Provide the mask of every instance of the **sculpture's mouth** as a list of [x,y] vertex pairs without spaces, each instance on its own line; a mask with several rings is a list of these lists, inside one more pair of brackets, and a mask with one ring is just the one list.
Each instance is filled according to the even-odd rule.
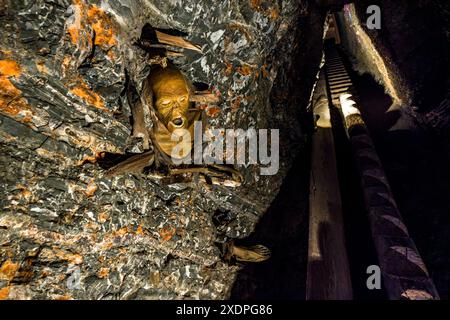
[[172,120],[172,122],[173,126],[177,128],[179,128],[183,127],[185,121],[184,120],[182,117],[179,117]]

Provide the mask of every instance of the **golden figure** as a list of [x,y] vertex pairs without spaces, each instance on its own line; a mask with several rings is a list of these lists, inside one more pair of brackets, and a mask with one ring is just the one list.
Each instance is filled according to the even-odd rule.
[[[202,112],[191,107],[190,101],[193,90],[189,83],[181,72],[174,67],[170,65],[165,68],[158,67],[152,71],[148,79],[149,85],[153,95],[153,104],[156,115],[159,121],[154,125],[153,132],[154,137],[161,151],[170,157],[184,158],[190,154],[192,147],[192,140],[194,137],[194,122],[200,120]],[[186,130],[190,133],[191,141],[184,141],[189,144],[180,149],[181,154],[172,154],[173,148],[180,143],[177,141],[172,141],[172,135],[179,133],[181,142],[181,136],[183,131],[178,129]]]
[[[145,167],[153,164],[158,158],[158,151],[163,153],[170,167],[170,159],[174,157],[182,159],[190,155],[193,146],[194,130],[194,122],[202,119],[202,111],[192,107],[192,103],[194,91],[190,83],[179,70],[172,65],[156,66],[151,72],[144,85],[142,94],[146,102],[153,110],[155,118],[150,136],[156,149],[131,157],[108,171],[111,176],[125,172],[142,172]],[[226,260],[235,259],[242,262],[261,262],[270,258],[270,250],[261,245],[250,247],[237,246],[231,241],[224,244],[224,255]],[[200,173],[213,177],[230,177],[234,180],[244,180],[239,172],[233,168],[220,165],[212,166],[180,168],[168,170],[171,174]],[[132,103],[134,122],[134,134],[146,137],[150,132],[145,126],[143,106],[142,102]],[[174,147],[180,144],[181,140],[187,144],[178,150],[184,151],[177,155],[172,152]],[[181,139],[181,134],[186,130],[190,133],[191,140]],[[180,133],[180,140],[172,141],[172,135]]]

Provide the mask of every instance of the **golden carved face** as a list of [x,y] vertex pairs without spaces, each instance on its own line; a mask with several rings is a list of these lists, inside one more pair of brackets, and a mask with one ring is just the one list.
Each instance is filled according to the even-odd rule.
[[189,102],[190,97],[188,85],[184,77],[181,72],[172,67],[168,66],[167,68],[160,68],[155,70],[150,76],[150,83],[154,98],[154,105],[158,118],[166,127],[171,132],[177,129],[185,129],[189,126],[188,122]]

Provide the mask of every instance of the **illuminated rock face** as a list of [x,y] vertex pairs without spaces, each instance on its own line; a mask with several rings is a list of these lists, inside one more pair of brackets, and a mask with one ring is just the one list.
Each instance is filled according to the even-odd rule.
[[[358,16],[352,21],[348,11],[340,17],[347,35],[344,44],[348,51],[355,55],[356,67],[359,71],[369,73],[382,83],[388,93],[396,100],[400,100],[408,113],[425,126],[434,129],[435,133],[447,137],[450,131],[449,82],[450,77],[449,62],[449,34],[448,30],[450,18],[449,13],[450,6],[448,1],[428,1],[411,3],[405,0],[397,1],[380,1],[381,15],[381,30],[366,30],[367,34],[360,32],[356,36],[351,30],[355,25],[355,20],[359,20],[363,26],[368,16],[366,10],[373,2],[364,0],[355,2],[353,14]],[[366,56],[372,50],[371,45],[383,59],[382,63],[377,62],[377,58]],[[369,46],[364,40],[365,36],[371,42]],[[383,68],[390,72],[387,76]],[[358,38],[359,44],[353,41]]]
[[[208,299],[227,298],[239,267],[223,263],[216,243],[248,236],[276,193],[286,171],[305,138],[297,119],[307,104],[320,60],[323,14],[313,1],[286,0],[280,1],[214,1],[175,0],[131,1],[38,0],[22,1],[0,1],[0,176],[0,243],[0,299],[30,298],[95,299],[203,298]],[[198,46],[202,51],[184,50],[172,60],[190,81],[206,83],[219,99],[218,103],[203,106],[211,127],[230,128],[280,128],[281,154],[279,176],[259,177],[259,167],[241,168],[247,182],[239,190],[188,183],[165,186],[156,177],[127,175],[105,178],[104,155],[123,155],[131,144],[130,106],[127,99],[128,83],[132,82],[138,90],[150,71],[147,53],[137,46],[143,26],[148,23],[158,29],[176,30],[188,41]]]

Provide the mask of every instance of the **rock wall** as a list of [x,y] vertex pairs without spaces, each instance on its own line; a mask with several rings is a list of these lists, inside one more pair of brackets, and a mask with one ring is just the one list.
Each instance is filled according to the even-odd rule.
[[[321,56],[321,41],[324,12],[314,1],[296,0],[223,0],[219,1],[139,0],[91,0],[0,0],[0,7],[0,163],[0,299],[226,299],[240,266],[223,261],[220,244],[231,239],[248,237],[276,194],[286,172],[305,139],[300,117],[308,102]],[[205,83],[219,99],[219,103],[204,105],[210,127],[229,128],[280,128],[281,149],[280,172],[277,176],[260,177],[258,165],[240,169],[247,181],[238,189],[204,184],[197,181],[166,185],[160,177],[152,174],[108,177],[100,164],[105,157],[126,155],[131,143],[131,113],[126,91],[131,83],[139,89],[150,70],[148,53],[138,45],[145,24],[175,33],[199,47],[200,51],[182,49],[173,61],[191,81]]]
[[392,60],[389,55],[384,54],[384,53],[370,35],[370,31],[365,26],[364,15],[360,17],[355,6],[353,4],[345,6],[343,10],[337,14],[338,19],[342,34],[341,38],[342,46],[347,53],[356,71],[361,74],[368,73],[372,75],[379,83],[383,85],[387,93],[392,97],[395,108],[401,108],[406,106],[406,100],[408,100],[407,91],[403,78],[398,76],[399,72],[397,66]]

